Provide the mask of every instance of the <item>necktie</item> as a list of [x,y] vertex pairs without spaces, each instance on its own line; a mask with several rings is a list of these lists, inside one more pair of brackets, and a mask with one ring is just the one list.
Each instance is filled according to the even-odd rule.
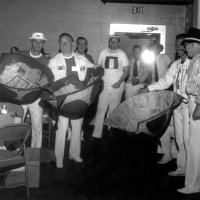
[[159,79],[157,65],[155,61],[155,82],[158,82]]
[[179,86],[180,85],[179,76],[181,71],[181,67],[179,67],[178,74],[176,80],[176,90],[180,89]]
[[135,61],[133,68],[133,76],[136,77],[138,76],[138,70],[137,61]]

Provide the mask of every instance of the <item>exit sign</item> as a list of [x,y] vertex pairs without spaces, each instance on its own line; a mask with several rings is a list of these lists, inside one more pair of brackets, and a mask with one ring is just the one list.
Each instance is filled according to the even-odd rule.
[[132,6],[132,14],[144,14],[144,7],[142,6]]

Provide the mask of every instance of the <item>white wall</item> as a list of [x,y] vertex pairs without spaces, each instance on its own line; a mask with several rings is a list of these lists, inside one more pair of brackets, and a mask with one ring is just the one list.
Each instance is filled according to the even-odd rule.
[[[75,39],[79,36],[84,36],[88,38],[89,42],[89,51],[96,60],[100,51],[107,46],[107,41],[109,33],[109,27],[111,23],[149,24],[162,25],[166,25],[167,29],[166,42],[166,52],[172,59],[174,55],[174,47],[175,35],[185,31],[185,6],[153,5],[123,4],[104,4],[99,0],[0,0],[0,53],[9,51],[10,47],[17,46],[21,49],[30,49],[30,43],[28,39],[32,32],[40,31],[45,33],[48,40],[45,46],[46,50],[53,55],[57,54],[58,46],[57,42],[59,33],[66,32],[71,33]],[[132,6],[139,6],[143,7],[143,14],[132,14]]]
[[200,28],[200,0],[195,0],[194,2],[193,17],[193,27],[198,28]]

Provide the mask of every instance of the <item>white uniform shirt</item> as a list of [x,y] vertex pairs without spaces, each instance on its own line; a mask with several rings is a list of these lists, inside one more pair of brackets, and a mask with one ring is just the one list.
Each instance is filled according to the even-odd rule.
[[194,98],[195,96],[195,102],[199,104],[200,104],[200,54],[197,55],[193,58],[191,63],[191,67],[189,71],[189,77],[186,83],[186,90],[187,92],[190,96],[190,98]]
[[[67,68],[65,59],[66,57],[61,53],[59,53],[49,61],[49,67],[52,71],[54,75],[54,81],[58,80],[62,78],[64,78],[68,76],[67,72]],[[85,78],[87,70],[87,68],[92,68],[96,66],[93,64],[87,59],[82,55],[81,55],[74,53],[73,52],[72,57],[73,55],[75,60],[76,66],[71,67],[74,68],[71,70],[77,71],[78,75],[80,81],[83,81]]]
[[104,69],[105,70],[103,78],[105,84],[110,85],[112,85],[118,81],[120,81],[119,80],[123,74],[123,68],[129,65],[127,56],[126,55],[121,49],[119,49],[115,52],[112,52],[108,49],[110,48],[107,48],[101,52],[98,59],[98,65],[102,66]]
[[185,87],[188,76],[188,70],[191,61],[187,58],[184,63],[183,62],[182,64],[180,59],[173,62],[173,63],[170,68],[167,72],[165,76],[163,78],[159,79],[159,81],[152,84],[148,86],[149,91],[161,90],[169,88],[173,83],[174,89],[174,91],[183,96],[186,98],[188,98],[188,97],[185,92]]
[[[170,58],[165,54],[161,54],[157,56],[156,59],[156,63],[158,72],[158,76],[159,78],[163,78],[164,77],[166,73],[169,68],[169,65],[171,62]],[[155,82],[155,72],[154,63],[151,67],[150,65],[150,69],[152,74],[152,82]]]

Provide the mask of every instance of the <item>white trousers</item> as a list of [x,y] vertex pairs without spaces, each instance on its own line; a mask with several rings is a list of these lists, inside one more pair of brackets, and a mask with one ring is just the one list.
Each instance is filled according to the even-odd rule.
[[[63,164],[65,147],[66,135],[67,132],[69,127],[69,118],[63,117],[64,116],[59,116],[58,119],[58,128],[56,132],[55,146],[55,150],[56,160],[57,164]],[[80,157],[81,149],[81,132],[82,128],[83,118],[75,120],[70,120],[71,122],[72,131],[70,143],[69,152],[69,157],[74,157],[72,158],[79,157]]]
[[175,132],[175,136],[176,142],[178,146],[177,159],[177,170],[179,170],[185,172],[186,168],[186,163],[188,147],[189,133],[189,112],[188,105],[183,103],[181,103],[181,105],[174,110],[174,120]]
[[188,154],[186,170],[185,185],[187,187],[192,190],[199,191],[200,193],[200,120],[198,120],[194,121],[192,118],[192,114],[194,110],[196,105],[194,101],[194,98],[192,98],[189,103],[190,123],[190,134],[189,139]]
[[43,109],[39,104],[41,100],[40,98],[31,104],[22,105],[22,106],[24,110],[24,119],[29,109],[31,119],[32,133],[31,147],[37,148],[41,148],[42,144],[42,125]]
[[94,130],[92,136],[94,137],[101,138],[103,129],[105,115],[107,111],[107,115],[108,117],[119,104],[120,104],[122,96],[124,89],[124,83],[122,83],[119,88],[116,88],[116,89],[111,86],[104,85],[104,89],[103,90],[99,96],[97,109],[96,118],[95,116]]
[[125,97],[126,99],[133,96],[137,95],[138,90],[144,87],[144,84],[133,85],[130,83],[126,83],[125,86]]
[[161,144],[161,146],[158,146],[158,151],[156,152],[160,153],[165,154],[165,155],[170,157],[177,158],[177,149],[175,141],[174,121],[173,123],[174,120],[172,116],[170,123],[170,124],[163,136],[160,138]]

